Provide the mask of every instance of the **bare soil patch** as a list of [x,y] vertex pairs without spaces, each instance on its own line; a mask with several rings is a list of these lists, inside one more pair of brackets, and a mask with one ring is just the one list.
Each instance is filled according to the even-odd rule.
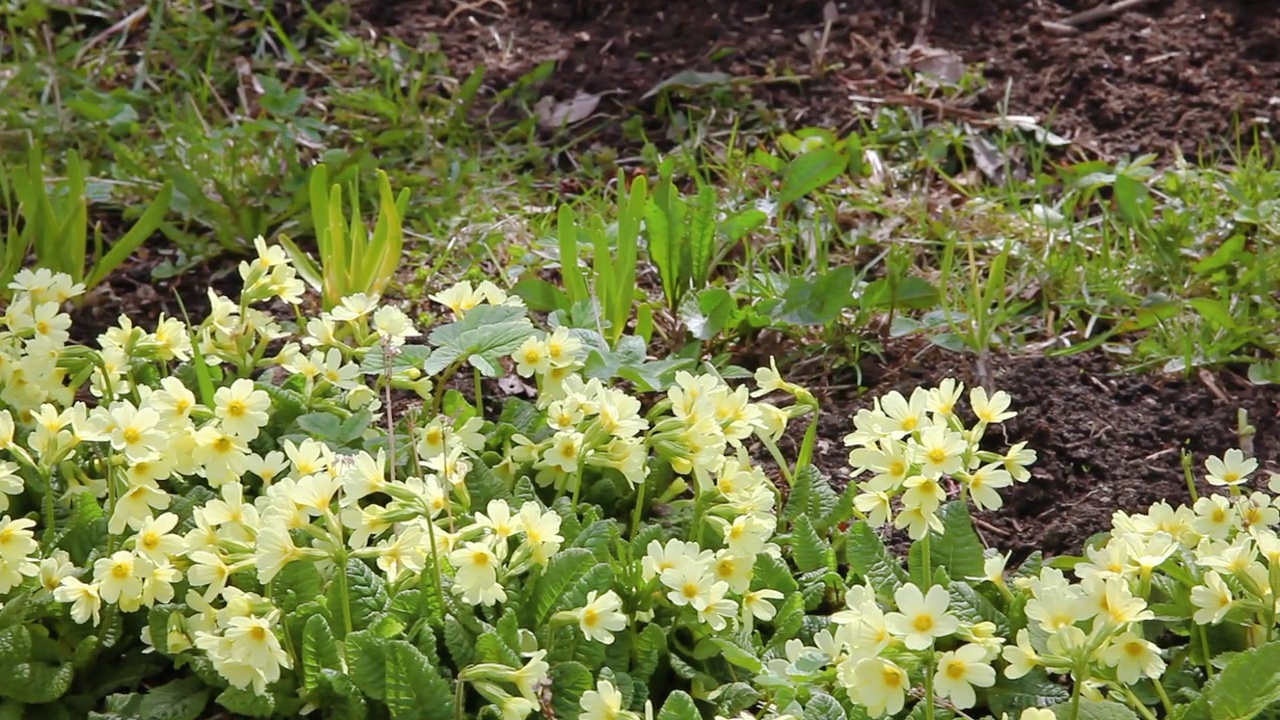
[[[909,84],[900,61],[920,31],[919,0],[844,0],[830,33],[824,61],[841,66],[822,74],[800,37],[822,34],[823,0],[613,0],[516,0],[460,3],[456,0],[366,0],[356,9],[370,25],[415,44],[434,32],[458,73],[485,64],[493,90],[504,87],[544,61],[555,60],[556,73],[540,90],[561,102],[580,92],[606,93],[599,110],[605,133],[653,102],[641,98],[659,82],[683,70],[723,72],[745,80],[743,90],[791,123],[838,127],[856,123],[868,106],[849,97],[892,98]],[[980,68],[988,86],[975,97],[942,103],[944,114],[993,113],[1005,106],[1011,114],[1034,114],[1090,150],[1108,157],[1180,149],[1189,154],[1229,150],[1242,134],[1247,145],[1259,133],[1268,141],[1280,121],[1280,5],[1266,0],[1159,0],[1108,20],[1088,23],[1073,37],[1057,36],[1040,26],[1099,4],[1097,0],[934,0],[938,10],[923,36],[928,46],[953,52]]]

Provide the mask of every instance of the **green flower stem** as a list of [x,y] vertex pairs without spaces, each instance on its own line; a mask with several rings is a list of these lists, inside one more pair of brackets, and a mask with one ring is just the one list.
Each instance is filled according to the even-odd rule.
[[574,489],[571,498],[571,508],[576,513],[584,479],[585,461],[586,459],[584,450],[580,449],[575,475],[576,481]]
[[924,672],[924,686],[925,720],[934,720],[935,712],[935,694],[933,678],[933,673],[936,661],[935,643],[930,644],[929,654],[930,662],[925,665]]
[[[1124,690],[1130,706],[1146,720],[1157,720],[1155,714],[1140,701],[1130,688],[1127,685]],[[1163,690],[1159,690],[1163,700],[1168,700],[1164,695]],[[1158,681],[1153,684],[1159,688],[1160,684]],[[1169,709],[1171,712],[1171,706],[1166,705]]]
[[1159,697],[1165,713],[1165,717],[1173,717],[1174,706],[1165,689],[1160,679],[1153,679],[1153,685],[1156,692]]
[[[438,546],[435,536],[435,520],[431,517],[430,508],[423,507],[424,514],[427,520],[427,533],[430,544],[433,577],[436,594],[436,598],[444,602],[442,575]],[[415,429],[412,421],[413,415],[406,416],[408,441],[418,477],[424,477],[421,455],[418,449],[418,444],[415,440]],[[449,504],[446,497],[446,505],[451,505]]]
[[1181,457],[1185,480],[1192,505],[1199,499],[1198,493],[1196,489],[1192,465],[1192,455],[1187,451],[1183,451]]
[[478,417],[484,421],[484,415],[482,389],[482,377],[479,369],[473,369],[474,399],[476,412]]
[[[45,491],[43,499],[43,513],[45,521],[44,543],[51,546],[54,541],[56,528],[54,486],[53,487],[52,470],[40,469],[40,474],[45,486]],[[110,456],[107,470],[108,486],[111,497],[110,501],[113,510],[115,499],[115,489],[111,479]]]
[[637,494],[635,506],[632,513],[630,534],[629,539],[634,540],[638,532],[641,521],[648,482],[647,478],[640,483],[637,489]]
[[1204,659],[1204,664],[1207,680],[1213,680],[1214,676],[1214,671],[1206,629],[1203,625],[1195,624],[1197,633],[1201,642]]
[[933,573],[931,569],[931,540],[932,530],[926,527],[926,531],[921,540],[921,547],[922,565],[926,575],[924,586],[921,590],[927,592],[932,586]]
[[768,450],[778,466],[783,477],[789,488],[793,483],[793,476],[789,465],[773,439],[761,434],[757,434],[759,438]]
[[1082,689],[1084,681],[1084,669],[1078,667],[1071,673],[1074,681],[1070,701],[1070,709],[1069,720],[1078,720]]
[[438,378],[432,403],[432,410],[433,416],[439,415],[441,411],[443,395],[448,383],[461,367],[464,361],[461,357],[447,367]]
[[455,712],[454,714],[455,720],[462,720],[464,711],[464,702],[465,698],[464,691],[464,680],[457,680],[455,683]]

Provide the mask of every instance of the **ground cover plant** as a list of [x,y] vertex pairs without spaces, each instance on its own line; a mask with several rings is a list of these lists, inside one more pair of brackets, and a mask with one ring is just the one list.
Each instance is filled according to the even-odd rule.
[[[561,3],[349,5],[217,0],[199,5],[0,4],[7,33],[0,47],[0,193],[5,197],[0,272],[0,659],[16,682],[0,688],[5,717],[196,718],[252,717],[841,718],[1242,718],[1275,715],[1276,480],[1268,477],[1275,429],[1277,172],[1265,115],[1271,17],[1261,14],[1222,39],[1232,13],[1172,0],[1116,23],[1088,30],[1089,43],[1043,43],[1028,7],[976,2],[973,15],[1007,42],[976,55],[952,8],[940,8],[928,52],[896,46],[892,36],[919,30],[898,10],[708,3],[707,22],[653,35],[673,10],[619,1],[597,16]],[[1071,91],[1059,109],[1035,103],[1073,47],[1106,56],[1083,64],[1108,80]],[[1147,120],[1132,109],[1161,103],[1188,111],[1168,136],[1134,143]],[[1160,45],[1192,25],[1175,54]]]
[[[852,420],[849,461],[860,479],[838,494],[803,449],[793,461],[775,445],[789,424],[820,412],[816,398],[766,366],[747,384],[731,385],[712,372],[675,372],[652,404],[607,383],[611,368],[591,361],[609,346],[594,328],[534,326],[521,302],[492,285],[460,284],[435,297],[454,317],[424,338],[405,314],[363,294],[297,323],[272,317],[270,304],[298,305],[305,288],[282,248],[258,242],[258,258],[240,264],[240,298],[213,297],[214,313],[194,327],[168,319],[152,334],[123,319],[92,347],[69,345],[61,300],[84,292],[66,275],[20,271],[5,319],[3,580],[4,662],[24,682],[0,690],[7,713],[104,717],[200,717],[211,702],[245,716],[397,717],[729,717],[879,717],[910,709],[913,716],[1198,717],[1253,717],[1274,703],[1280,511],[1270,493],[1248,489],[1258,462],[1233,449],[1205,463],[1207,482],[1229,491],[1113,518],[1114,530],[1080,556],[1005,568],[1007,557],[986,551],[974,531],[968,508],[999,509],[1002,489],[1028,480],[1037,453],[1025,443],[994,443],[990,429],[1015,416],[1010,396],[954,382],[883,397]],[[495,417],[444,383],[464,365],[489,376],[505,361],[538,386],[533,402],[509,399]],[[887,551],[878,528],[903,529],[913,541],[905,561]],[[778,488],[750,450],[766,447],[784,481]],[[127,689],[152,677],[165,681],[132,693]]]

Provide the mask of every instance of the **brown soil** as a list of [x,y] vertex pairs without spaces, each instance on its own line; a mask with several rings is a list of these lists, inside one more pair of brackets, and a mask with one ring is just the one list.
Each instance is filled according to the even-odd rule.
[[[635,108],[652,109],[641,97],[662,80],[684,70],[721,71],[743,79],[775,79],[790,73],[806,80],[751,84],[748,92],[793,125],[851,126],[866,117],[867,104],[850,102],[849,95],[892,99],[909,85],[900,61],[920,30],[919,0],[845,0],[830,34],[824,64],[839,66],[821,77],[800,37],[822,32],[824,3],[820,0],[528,0],[484,1],[436,0],[364,1],[362,18],[415,45],[434,32],[459,73],[484,63],[492,90],[502,88],[546,60],[559,61],[555,74],[540,92],[562,102],[578,92],[605,93],[596,121],[608,139]],[[1157,0],[1114,18],[1085,24],[1077,35],[1062,38],[1041,27],[1098,4],[1098,0],[934,0],[938,10],[924,35],[926,45],[959,54],[971,66],[980,67],[987,86],[974,97],[943,102],[943,111],[965,119],[998,111],[1008,92],[1008,112],[1034,115],[1103,156],[1167,151],[1176,146],[1189,153],[1229,149],[1241,128],[1246,140],[1280,124],[1280,6],[1269,0]]]
[[[981,531],[990,545],[1013,552],[1017,560],[1038,549],[1047,554],[1077,553],[1091,535],[1109,530],[1113,511],[1144,512],[1153,502],[1190,503],[1181,460],[1182,450],[1192,453],[1200,493],[1212,491],[1202,482],[1205,458],[1241,446],[1237,430],[1237,410],[1244,409],[1257,433],[1252,443],[1260,466],[1253,485],[1265,489],[1268,472],[1280,471],[1280,450],[1275,441],[1280,425],[1280,388],[1256,386],[1231,371],[1209,374],[1192,380],[1120,372],[1101,352],[1061,358],[1031,357],[995,357],[987,362],[991,388],[1010,392],[1019,415],[988,434],[999,450],[1022,440],[1039,453],[1029,482],[1003,491],[1006,504],[1000,511],[977,514]],[[917,386],[931,387],[951,376],[972,387],[979,383],[974,358],[932,348],[914,344],[891,347],[885,365],[870,369],[879,377],[865,378],[869,388],[862,396],[826,395],[814,462],[841,488],[850,480],[843,437],[852,430],[852,414],[892,389],[908,394]]]

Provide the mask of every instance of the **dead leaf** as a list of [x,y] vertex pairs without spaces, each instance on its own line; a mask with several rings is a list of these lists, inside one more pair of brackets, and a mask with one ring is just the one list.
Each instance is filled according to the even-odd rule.
[[945,84],[958,84],[964,76],[966,67],[962,58],[956,53],[942,49],[916,47],[912,49],[909,65],[916,71],[922,74],[927,75]]
[[734,76],[721,72],[706,72],[687,70],[678,73],[660,82],[642,96],[642,100],[648,99],[669,88],[697,89],[703,87],[724,85],[732,81]]
[[1006,164],[1006,158],[995,144],[981,135],[971,134],[965,140],[972,153],[975,164],[982,173],[989,180],[998,182],[1003,179],[1003,170]]
[[590,117],[598,106],[603,94],[592,94],[579,91],[571,100],[557,102],[549,96],[542,97],[534,106],[534,111],[539,121],[539,125],[547,129],[555,129],[580,122]]

